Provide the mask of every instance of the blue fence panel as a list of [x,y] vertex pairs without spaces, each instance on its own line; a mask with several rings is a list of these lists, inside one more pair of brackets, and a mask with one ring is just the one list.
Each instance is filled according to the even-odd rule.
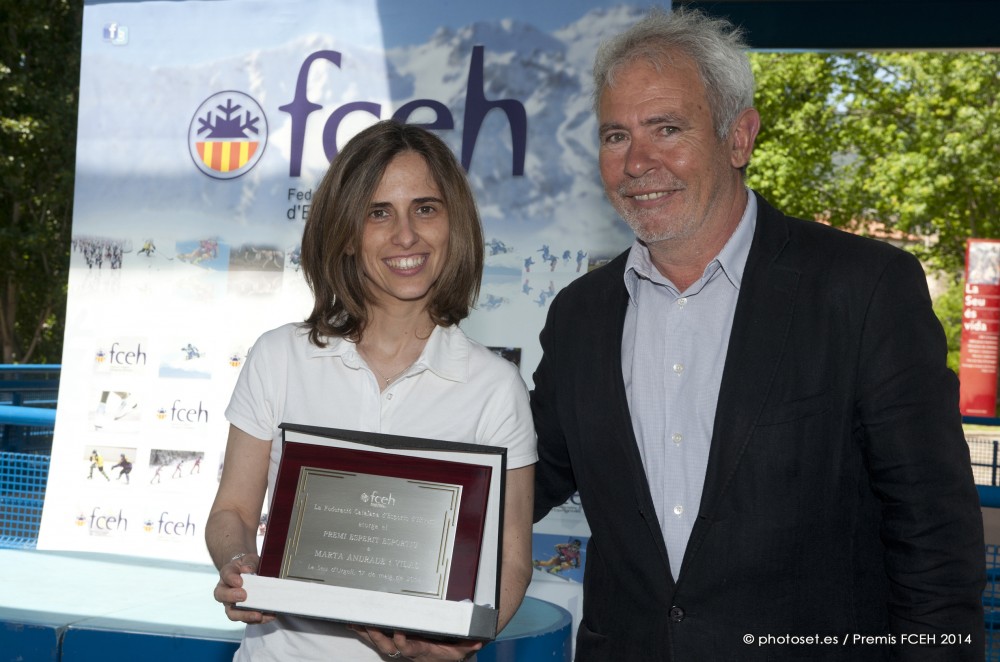
[[0,451],[50,453],[61,370],[61,365],[20,365],[0,364]]
[[986,661],[991,662],[1000,662],[1000,545],[986,544],[986,558],[987,580],[983,596],[983,602],[985,614],[986,640]]
[[47,482],[50,460],[49,455],[22,453],[0,452],[0,548],[34,548],[36,544]]
[[0,364],[0,548],[34,548],[36,544],[49,469],[52,440],[61,369],[61,365],[18,365]]
[[57,401],[61,369],[61,365],[22,365],[0,364],[0,404],[55,408]]
[[[1000,457],[1000,418],[963,417],[963,423],[988,427],[984,429],[968,432],[966,436],[970,451],[970,456],[981,504],[985,508],[1000,508],[1000,472],[998,468]],[[987,544],[985,548],[987,579],[982,598],[985,615],[986,662],[1000,662],[1000,545]]]

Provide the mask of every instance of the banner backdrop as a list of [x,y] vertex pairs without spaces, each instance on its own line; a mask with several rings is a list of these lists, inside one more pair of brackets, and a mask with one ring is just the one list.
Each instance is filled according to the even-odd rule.
[[960,355],[960,410],[964,416],[993,417],[996,411],[998,363],[1000,363],[1000,278],[1000,240],[978,239],[969,239],[967,243],[965,290],[963,304],[963,320]]
[[[205,518],[217,488],[227,432],[223,411],[249,348],[262,331],[306,317],[312,305],[298,265],[300,235],[319,179],[343,142],[377,119],[390,117],[430,126],[446,140],[464,165],[476,192],[486,231],[486,269],[478,310],[463,325],[469,335],[519,364],[527,384],[540,356],[537,338],[551,297],[570,281],[629,246],[631,234],[603,198],[598,176],[596,126],[591,107],[590,67],[597,42],[636,20],[641,10],[598,0],[416,3],[405,0],[191,0],[164,2],[87,2],[84,11],[75,209],[65,348],[49,485],[38,543],[39,549],[68,549],[209,562],[203,539]],[[589,532],[578,504],[571,501],[538,526],[534,551],[541,590],[575,610]]]

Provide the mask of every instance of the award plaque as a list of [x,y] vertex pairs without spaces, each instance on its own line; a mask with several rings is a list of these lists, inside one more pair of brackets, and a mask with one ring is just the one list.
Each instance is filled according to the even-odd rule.
[[455,527],[462,486],[337,471],[302,468],[279,577],[327,583],[379,591],[405,593],[441,599],[445,597],[454,545]]
[[283,424],[283,448],[257,575],[243,575],[248,598],[240,607],[263,611],[280,612],[452,637],[490,639],[495,638],[496,608],[499,602],[499,570],[505,449],[450,442]]

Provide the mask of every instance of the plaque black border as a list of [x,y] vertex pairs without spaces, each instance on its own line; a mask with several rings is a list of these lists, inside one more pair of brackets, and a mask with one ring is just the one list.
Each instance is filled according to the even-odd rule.
[[[505,490],[506,448],[500,447],[287,423],[278,426],[283,430],[283,449],[263,543],[258,575],[279,578],[300,469],[304,466],[385,476],[461,484],[463,488],[446,600],[456,601],[475,598],[491,481],[498,479],[500,489],[494,603],[498,606],[500,597],[500,569],[502,558],[503,507]],[[288,441],[286,432],[296,432],[335,442],[342,441],[372,447],[372,451],[310,443],[304,440]],[[461,461],[466,454],[500,455],[500,476],[494,477],[490,466]],[[392,456],[399,451],[432,452],[454,454],[454,461],[398,454],[398,461],[392,462]]]

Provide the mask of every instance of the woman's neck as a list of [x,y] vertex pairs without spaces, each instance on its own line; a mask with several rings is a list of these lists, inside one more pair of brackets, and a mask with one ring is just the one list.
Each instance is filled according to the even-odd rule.
[[435,326],[429,315],[424,310],[417,315],[396,315],[383,311],[375,311],[364,331],[362,338],[357,344],[358,350],[375,373],[383,390],[401,376],[419,357]]

